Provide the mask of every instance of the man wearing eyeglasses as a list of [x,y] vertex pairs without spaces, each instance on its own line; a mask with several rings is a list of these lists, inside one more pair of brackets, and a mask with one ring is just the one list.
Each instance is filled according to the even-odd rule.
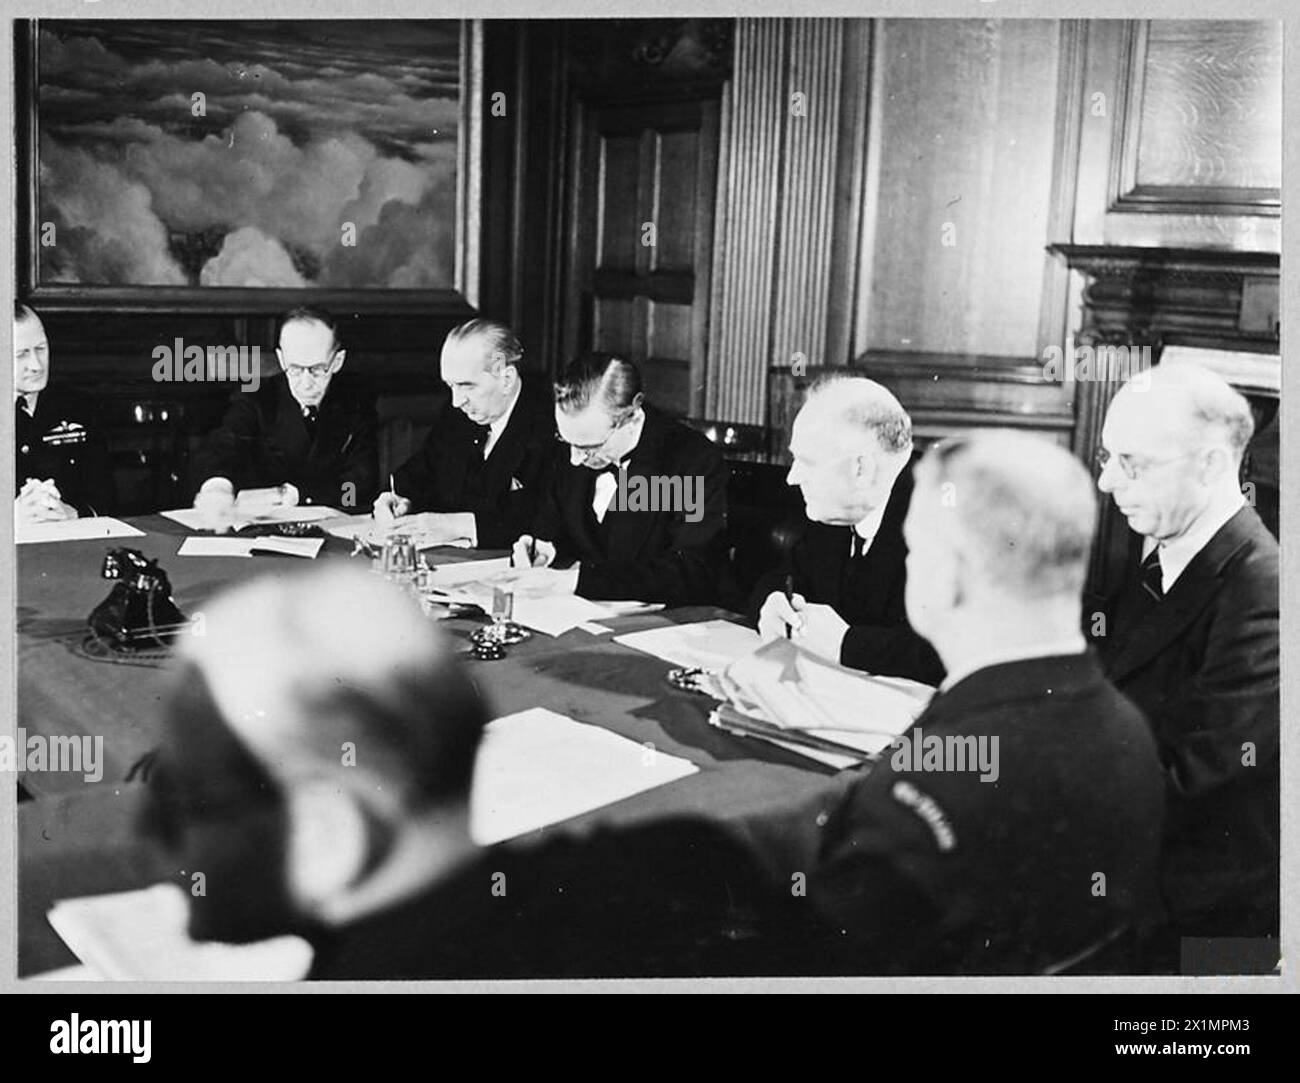
[[346,357],[333,318],[318,309],[299,308],[288,313],[281,322],[276,353],[283,374],[263,382],[256,392],[237,391],[220,426],[209,435],[195,456],[193,475],[202,480],[194,502],[216,530],[228,522],[237,492],[247,489],[277,488],[280,505],[316,504],[350,510],[369,506],[378,487],[376,421],[373,395],[356,382],[340,375]]
[[[1134,378],[1116,394],[1103,427],[1098,486],[1111,496],[1139,541],[1127,578],[1101,611],[1086,617],[1110,679],[1145,711],[1155,734],[1166,770],[1168,808],[1162,876],[1174,937],[1264,937],[1277,935],[1279,854],[1279,648],[1278,546],[1240,490],[1239,470],[1254,427],[1248,402],[1219,376],[1197,365],[1161,365]],[[1176,959],[1176,938],[1167,946]]]
[[790,446],[793,462],[786,481],[802,491],[807,519],[785,565],[760,579],[750,607],[757,612],[758,631],[766,640],[789,635],[808,650],[839,663],[880,675],[905,677],[935,684],[943,677],[943,665],[931,645],[910,627],[905,605],[907,547],[901,532],[912,492],[913,445],[911,419],[896,398],[883,386],[867,378],[834,375],[812,386],[792,426]]
[[520,375],[524,349],[510,328],[490,319],[474,319],[453,329],[441,350],[440,374],[451,395],[449,403],[436,420],[422,448],[394,472],[391,489],[380,493],[372,510],[377,523],[412,515],[400,525],[425,536],[452,543],[464,539],[473,547],[506,548],[531,525],[542,493],[544,476],[555,453],[553,410],[548,391]]
[[[727,471],[721,452],[705,437],[645,403],[640,371],[632,363],[606,353],[591,353],[569,363],[555,387],[555,420],[559,437],[568,448],[569,462],[557,464],[533,530],[517,538],[512,555],[516,566],[547,570],[536,578],[551,580],[553,588],[593,599],[628,599],[677,605],[708,604],[715,601],[725,562],[726,493]],[[651,493],[655,498],[643,501],[628,495]]]

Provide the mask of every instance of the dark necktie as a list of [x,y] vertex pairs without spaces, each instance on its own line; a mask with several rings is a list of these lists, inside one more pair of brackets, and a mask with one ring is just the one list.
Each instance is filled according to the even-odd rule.
[[312,405],[303,407],[303,415],[304,423],[309,439],[314,441],[316,433],[317,423],[319,412],[318,406]]
[[33,412],[31,409],[29,400],[27,394],[21,393],[16,396],[16,417],[20,416],[24,419],[31,417]]
[[1141,566],[1140,579],[1142,588],[1153,602],[1160,602],[1164,596],[1162,568],[1159,555],[1160,550],[1158,544],[1144,559]]

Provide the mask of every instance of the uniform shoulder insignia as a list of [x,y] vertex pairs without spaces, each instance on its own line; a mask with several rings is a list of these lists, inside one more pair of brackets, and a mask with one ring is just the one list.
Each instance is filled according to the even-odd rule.
[[896,780],[891,789],[891,796],[899,803],[913,812],[924,821],[934,837],[938,849],[942,852],[949,852],[955,849],[957,842],[955,832],[945,812],[933,798],[919,790],[914,784],[905,780]]
[[54,445],[76,444],[85,442],[87,438],[87,431],[84,425],[75,421],[64,419],[47,431],[42,438],[43,442]]

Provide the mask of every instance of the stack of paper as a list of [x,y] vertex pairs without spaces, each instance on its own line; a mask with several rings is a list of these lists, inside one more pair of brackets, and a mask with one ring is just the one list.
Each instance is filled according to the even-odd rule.
[[304,978],[310,966],[312,950],[305,940],[290,936],[244,945],[197,943],[187,936],[188,900],[181,888],[166,882],[143,890],[57,901],[47,916],[51,925],[77,957],[99,975],[110,980],[173,981],[292,981]]
[[696,773],[700,769],[687,760],[667,755],[595,726],[582,724],[550,710],[534,708],[498,719],[487,726],[476,764],[471,801],[471,836],[483,846],[525,834]]
[[248,538],[223,537],[190,537],[185,539],[178,550],[177,556],[206,557],[220,556],[248,558],[257,555],[284,555],[315,559],[324,543],[323,538],[269,536]]
[[105,517],[86,517],[61,521],[37,522],[15,521],[15,544],[26,544],[121,537],[143,536],[144,532],[115,518]]
[[879,753],[908,728],[925,707],[934,690],[922,683],[893,678],[879,678],[821,659],[786,639],[775,640],[727,667],[719,682],[736,713],[775,727],[792,735],[805,734],[869,754]]

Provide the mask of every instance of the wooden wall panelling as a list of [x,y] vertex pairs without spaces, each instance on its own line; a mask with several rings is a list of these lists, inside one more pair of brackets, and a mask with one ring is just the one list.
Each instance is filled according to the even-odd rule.
[[709,353],[707,407],[710,417],[762,425],[767,416],[767,372],[772,365],[811,367],[847,361],[856,275],[866,138],[866,92],[870,70],[870,25],[864,21],[820,19],[752,20],[738,22],[735,73],[725,103],[724,181],[720,189],[716,249],[718,264]]
[[[1194,100],[1170,101],[1170,92],[1193,71],[1218,72],[1211,78],[1222,98],[1212,113],[1251,117],[1276,109],[1280,86],[1267,63],[1256,64],[1241,49],[1241,23],[1177,20],[1186,35],[1196,36],[1202,45],[1194,63],[1173,79],[1167,71],[1156,80],[1161,102],[1148,104],[1146,132],[1155,142],[1146,179],[1163,183],[1139,183],[1139,166],[1143,159],[1143,90],[1148,84],[1149,33],[1133,21],[1099,20],[1089,24],[1085,84],[1088,107],[1081,134],[1080,163],[1073,240],[1075,244],[1184,248],[1206,247],[1238,251],[1279,251],[1280,231],[1276,208],[1265,189],[1205,183],[1168,184],[1176,167],[1185,171],[1182,179],[1195,182],[1198,168],[1211,182],[1214,178],[1235,179],[1215,165],[1198,165],[1205,153],[1183,148],[1180,167],[1165,141],[1170,132],[1167,116],[1183,111],[1192,117]],[[1230,121],[1215,119],[1196,127],[1198,141],[1213,131],[1236,131]],[[1280,37],[1280,23],[1253,24],[1262,32],[1272,26]],[[1157,64],[1179,65],[1172,56],[1157,56]],[[1177,28],[1170,22],[1161,24],[1161,36]],[[1255,59],[1270,55],[1266,48]]]
[[765,420],[765,387],[773,306],[772,278],[775,262],[774,237],[779,211],[779,174],[774,166],[781,158],[786,108],[785,69],[786,44],[782,21],[742,19],[737,22],[733,76],[724,99],[726,140],[721,157],[725,162],[717,197],[717,227],[714,248],[715,268],[706,377],[705,412],[709,418],[762,424]]

